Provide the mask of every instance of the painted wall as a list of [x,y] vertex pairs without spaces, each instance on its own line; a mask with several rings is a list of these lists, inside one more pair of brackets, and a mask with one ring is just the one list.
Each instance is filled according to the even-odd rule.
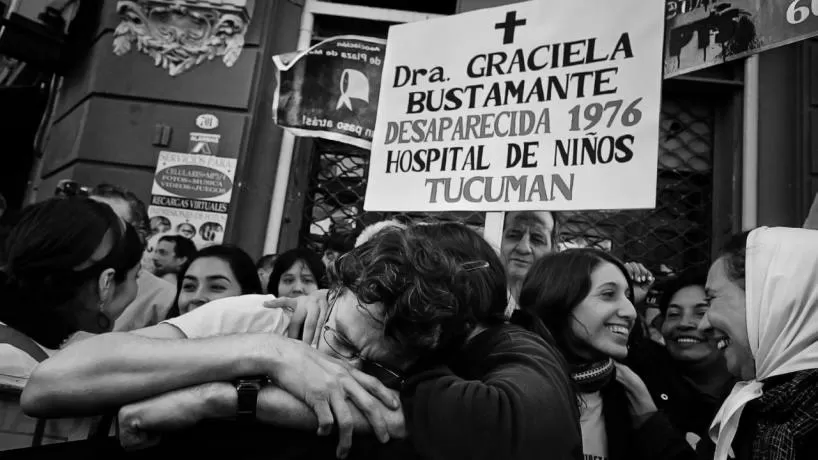
[[802,105],[802,113],[798,125],[800,129],[799,143],[803,152],[803,160],[800,165],[803,169],[803,184],[802,199],[800,207],[802,219],[805,219],[812,203],[818,202],[818,39],[812,39],[803,44],[800,51],[801,63],[799,67],[802,93],[799,99]]
[[[113,31],[120,21],[115,9],[117,1],[105,1],[96,40],[84,56],[65,77],[54,122],[46,148],[37,199],[49,198],[60,179],[72,179],[89,186],[107,182],[127,187],[148,203],[157,157],[161,150],[187,152],[190,132],[201,131],[194,126],[196,117],[205,112],[219,117],[219,129],[210,132],[220,134],[219,156],[238,158],[239,162],[225,241],[236,242],[254,255],[262,248],[281,131],[272,124],[270,110],[274,77],[270,69],[270,55],[294,49],[301,8],[291,2],[266,0],[255,5],[244,48],[237,62],[229,69],[219,57],[172,78],[165,69],[154,66],[152,58],[133,49],[121,57],[113,53]],[[167,143],[157,142],[158,134],[163,131],[171,133]]]
[[759,55],[760,79],[760,94],[759,107],[760,119],[758,133],[759,153],[758,200],[758,219],[760,225],[770,225],[801,226],[798,221],[799,205],[797,198],[799,188],[798,171],[799,153],[797,138],[799,111],[797,98],[800,91],[794,81],[799,51],[797,45],[769,51]]
[[813,39],[760,54],[760,118],[758,134],[759,143],[758,210],[759,225],[802,226],[818,190],[818,40]]

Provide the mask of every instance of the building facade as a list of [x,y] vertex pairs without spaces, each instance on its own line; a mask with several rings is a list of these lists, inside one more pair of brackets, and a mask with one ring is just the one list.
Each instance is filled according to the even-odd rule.
[[[215,115],[219,127],[208,132],[220,136],[217,155],[239,159],[225,241],[238,244],[254,256],[302,245],[319,246],[329,232],[354,228],[384,217],[362,211],[369,152],[338,143],[286,136],[271,120],[276,73],[271,57],[335,35],[350,34],[385,37],[390,24],[514,2],[497,0],[316,2],[312,0],[190,1],[189,13],[148,14],[123,10],[124,3],[145,9],[163,2],[98,2],[93,39],[65,72],[40,167],[29,192],[37,199],[49,197],[59,180],[72,179],[87,186],[106,181],[127,187],[148,201],[158,154],[162,150],[187,152],[200,114]],[[566,213],[565,245],[595,244],[646,262],[655,270],[664,263],[674,269],[705,265],[726,236],[745,227],[759,225],[801,226],[818,191],[818,40],[810,40],[762,53],[751,67],[739,61],[664,81],[656,210],[642,211]],[[205,30],[207,21],[221,21],[231,14],[231,27],[246,19],[242,48],[229,67],[222,55],[204,58],[180,72],[177,60],[141,52],[135,41],[128,52],[116,51],[116,39],[145,20],[151,22],[138,32],[144,45],[155,39],[150,31],[184,27]],[[464,221],[479,228],[484,223],[482,214],[454,214],[431,217]]]

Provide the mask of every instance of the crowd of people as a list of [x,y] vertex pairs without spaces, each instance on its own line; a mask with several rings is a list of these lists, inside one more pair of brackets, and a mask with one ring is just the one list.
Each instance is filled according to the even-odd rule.
[[[0,451],[112,436],[128,451],[149,452],[182,445],[185,452],[206,454],[227,446],[237,455],[255,449],[266,451],[277,432],[272,458],[356,458],[644,460],[728,459],[749,460],[813,459],[818,452],[818,231],[792,228],[759,228],[732,238],[707,272],[685,271],[658,282],[644,265],[592,248],[559,249],[560,215],[552,212],[507,212],[501,246],[495,249],[475,230],[457,223],[383,221],[357,234],[331,234],[320,254],[303,247],[254,260],[239,247],[218,244],[198,249],[185,235],[150,225],[144,205],[131,192],[103,184],[82,197],[53,198],[24,209],[6,235],[0,273],[0,411]],[[646,305],[649,290],[659,294],[651,316]]]

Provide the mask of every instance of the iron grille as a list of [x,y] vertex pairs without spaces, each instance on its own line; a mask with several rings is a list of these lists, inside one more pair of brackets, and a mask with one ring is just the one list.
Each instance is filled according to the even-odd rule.
[[321,248],[328,235],[333,232],[355,232],[373,223],[387,219],[395,219],[405,223],[422,220],[427,221],[453,221],[465,223],[477,229],[482,229],[484,221],[484,213],[453,212],[441,213],[401,213],[363,212],[363,207],[368,168],[368,151],[351,146],[330,141],[316,140],[314,150],[313,165],[306,202],[304,221],[307,228],[302,229],[302,245],[316,249]]
[[[620,257],[641,262],[656,273],[674,271],[694,267],[706,267],[710,260],[713,180],[712,170],[714,110],[707,102],[680,98],[664,98],[662,110],[658,179],[657,208],[650,210],[595,211],[561,213],[563,228],[560,246],[565,247],[596,247],[612,251]],[[319,249],[332,231],[354,231],[386,218],[394,218],[404,221],[426,220],[463,222],[475,228],[483,228],[485,213],[375,213],[362,211],[368,164],[368,151],[329,141],[317,140],[313,151],[312,170],[308,187],[301,238],[302,245]]]
[[665,98],[662,105],[657,186],[657,204],[655,209],[639,210],[576,212],[563,213],[562,247],[576,247],[589,246],[610,250],[620,258],[642,262],[655,273],[670,273],[691,268],[706,268],[710,261],[711,247],[713,176],[713,128],[715,121],[714,108],[703,101],[678,98]]

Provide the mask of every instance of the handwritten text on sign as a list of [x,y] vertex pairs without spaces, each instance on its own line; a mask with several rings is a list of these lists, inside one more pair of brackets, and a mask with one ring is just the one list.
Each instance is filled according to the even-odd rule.
[[664,7],[633,0],[612,4],[602,0],[575,0],[571,2],[537,1],[390,28],[365,205],[365,209],[404,211],[646,208],[655,205],[655,195]]

